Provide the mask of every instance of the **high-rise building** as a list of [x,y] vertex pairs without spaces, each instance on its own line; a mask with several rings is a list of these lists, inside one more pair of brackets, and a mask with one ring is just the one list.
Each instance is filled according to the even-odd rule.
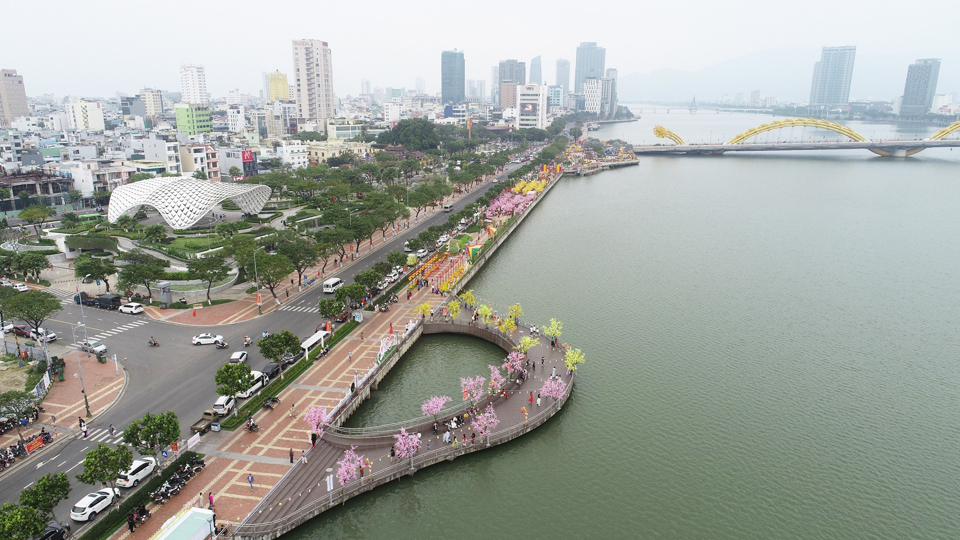
[[94,102],[79,100],[74,100],[66,103],[65,108],[70,128],[76,130],[86,130],[103,131],[105,127],[102,104],[98,101]]
[[551,85],[547,87],[547,91],[548,105],[551,107],[557,106],[558,107],[563,107],[563,87],[559,85]]
[[181,101],[186,103],[209,104],[210,100],[205,77],[205,70],[203,66],[186,65],[182,65],[180,70],[181,78]]
[[515,125],[516,129],[533,128],[542,129],[546,129],[546,122],[548,105],[547,100],[547,86],[536,84],[530,84],[528,85],[515,85],[517,113]]
[[530,71],[530,75],[529,79],[532,84],[542,85],[544,82],[542,75],[541,60],[541,56],[538,55],[531,60]]
[[29,110],[22,75],[18,75],[16,70],[0,69],[0,127],[9,126],[16,118],[20,117],[29,116]]
[[499,103],[499,70],[498,66],[491,66],[491,103]]
[[332,67],[332,54],[327,42],[313,39],[293,40],[293,55],[296,103],[301,118],[313,120],[335,117],[335,104],[333,90]]
[[815,64],[811,89],[810,106],[825,106],[829,107],[844,106],[848,103],[856,50],[856,46],[841,46],[839,47],[823,47],[820,61]]
[[558,59],[556,63],[556,84],[562,87],[563,96],[564,95],[569,92],[570,86],[570,64],[569,60],[563,59]]
[[597,46],[597,42],[582,42],[578,48],[576,54],[575,81],[574,92],[578,94],[582,92],[585,81],[589,78],[599,78],[604,76],[605,64],[605,48]]
[[361,95],[367,95],[371,94],[371,84],[369,80],[365,78],[361,78]]
[[526,66],[525,62],[520,62],[514,59],[504,60],[499,63],[498,79],[500,84],[510,82],[523,85],[526,84]]
[[289,99],[290,92],[287,75],[277,70],[267,75],[267,93],[264,97],[268,102],[277,101],[285,101]]
[[237,104],[239,105],[230,105],[227,111],[228,123],[228,131],[235,133],[241,133],[245,130],[246,123],[245,106]]
[[455,49],[451,51],[443,51],[441,58],[441,99],[442,103],[461,103],[465,101],[465,62],[463,52]]
[[612,116],[616,113],[618,105],[617,93],[618,77],[618,73],[617,69],[611,68],[605,70],[605,76],[603,79],[602,96],[603,102],[603,113],[607,116]]
[[940,66],[940,59],[920,59],[908,67],[905,88],[900,109],[900,116],[921,116],[927,114],[932,107],[937,85]]
[[584,81],[583,89],[584,103],[584,111],[600,115],[603,111],[603,78],[593,77]]
[[517,88],[521,86],[508,81],[506,82],[501,82],[500,85],[499,97],[500,101],[499,105],[501,109],[513,108],[517,106]]
[[425,80],[421,77],[416,77],[415,82],[415,87],[417,95],[425,95]]
[[150,88],[145,88],[140,91],[137,97],[145,103],[146,115],[149,116],[157,116],[163,113],[163,101],[162,94],[160,91]]
[[210,110],[207,106],[201,104],[189,103],[180,103],[175,106],[176,124],[177,130],[191,136],[212,131],[212,124]]

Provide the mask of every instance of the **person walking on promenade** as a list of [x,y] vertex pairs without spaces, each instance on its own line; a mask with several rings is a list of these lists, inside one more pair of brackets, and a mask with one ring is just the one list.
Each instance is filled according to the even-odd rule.
[[247,480],[250,485],[250,490],[253,491],[254,489],[254,478],[252,474],[248,474]]
[[471,436],[471,446],[475,445],[475,441],[476,437],[475,431]]
[[530,393],[528,401],[531,406],[533,405],[534,401],[533,393],[531,390]]
[[555,365],[552,369],[552,373],[551,378],[556,378],[557,374],[556,373],[556,369]]
[[113,438],[115,434],[115,429],[113,425],[114,424],[110,424],[108,429],[110,438]]
[[210,491],[209,493],[208,491],[209,507],[211,509],[215,508],[214,507],[214,498],[212,494],[212,491]]
[[538,408],[540,407],[541,403],[541,397],[539,393],[537,395],[536,403]]
[[348,351],[348,360],[351,360],[352,362],[352,350],[350,351]]
[[202,508],[204,500],[204,499],[203,495],[201,490],[198,494],[198,498],[197,505],[198,508]]
[[301,461],[305,464],[307,464],[307,458],[303,449],[301,452],[301,458],[300,456]]
[[292,418],[296,417],[297,412],[296,409],[296,403],[293,403],[291,406],[290,413],[290,417]]
[[393,447],[391,447],[390,454],[391,463],[393,463],[395,461],[396,455],[395,448]]
[[289,451],[289,455],[290,463],[293,464],[294,462],[294,453],[291,447]]
[[133,533],[135,528],[135,519],[133,513],[129,513],[127,517],[127,521],[130,533]]

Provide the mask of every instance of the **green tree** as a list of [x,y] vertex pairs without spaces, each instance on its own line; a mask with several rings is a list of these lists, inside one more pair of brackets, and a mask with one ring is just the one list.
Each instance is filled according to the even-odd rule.
[[30,540],[38,536],[47,527],[47,522],[43,513],[34,508],[5,502],[0,508],[0,538],[7,540]]
[[360,272],[354,277],[354,281],[363,286],[367,290],[372,290],[379,282],[383,277],[384,275],[371,268],[367,270]]
[[272,334],[265,338],[260,339],[257,343],[261,354],[267,359],[278,363],[281,367],[281,379],[283,379],[283,367],[281,359],[286,353],[297,354],[300,350],[300,341],[294,334],[287,330],[284,330],[278,333]]
[[[253,383],[253,379],[250,366],[242,362],[228,362],[217,369],[215,376],[215,382],[217,386],[217,393],[222,396],[233,396],[250,388]],[[235,407],[235,414],[239,416],[239,407]]]
[[344,286],[337,290],[336,297],[341,300],[349,299],[354,303],[360,303],[366,295],[366,288],[361,283],[355,283],[353,284]]
[[253,255],[258,246],[253,236],[248,234],[235,234],[225,240],[221,252],[225,257],[233,259],[234,263],[243,274],[237,280],[245,279],[247,266],[252,265]]
[[[56,212],[51,208],[38,204],[30,206],[19,213],[18,217],[33,226],[39,239],[41,225],[47,221],[50,217],[54,216]],[[24,193],[28,192],[20,192]]]
[[100,205],[104,205],[108,203],[110,198],[110,192],[104,191],[94,191],[93,196],[96,203]]
[[192,279],[199,279],[206,283],[206,295],[208,302],[212,301],[210,297],[210,291],[212,287],[212,283],[218,281],[225,279],[229,273],[230,268],[226,264],[223,255],[212,255],[203,258],[199,258],[188,261],[188,270],[189,274]]
[[429,206],[431,202],[430,196],[422,190],[418,189],[410,192],[407,197],[408,206],[415,211],[415,217],[419,217],[419,214]]
[[[95,485],[99,483],[107,483],[111,488],[116,489],[116,478],[130,469],[134,457],[128,446],[120,444],[115,449],[101,443],[96,448],[88,452],[83,462],[83,472],[75,476],[80,482]],[[95,513],[90,515],[90,520],[95,519]],[[119,496],[116,501],[119,507]]]
[[293,234],[286,235],[277,247],[277,253],[286,258],[296,270],[298,275],[298,285],[302,285],[304,272],[311,266],[318,262],[318,254],[316,244],[312,239],[306,238],[298,235],[292,231],[288,231]]
[[343,302],[335,298],[324,298],[319,300],[318,305],[319,312],[322,317],[329,319],[335,317],[341,313],[345,307]]
[[381,277],[385,276],[391,272],[393,265],[387,261],[380,261],[375,263],[372,269],[378,273]]
[[10,315],[27,323],[34,331],[39,333],[39,329],[44,321],[63,307],[54,295],[46,291],[30,290],[16,295],[7,302],[7,308]]
[[80,223],[78,216],[72,212],[67,212],[61,215],[61,226],[68,229],[73,228],[79,225]]
[[137,222],[132,216],[124,214],[117,218],[116,223],[115,221],[114,226],[121,229],[125,232],[128,232],[134,229],[138,226]]
[[17,194],[17,197],[20,201],[22,207],[27,207],[31,198],[31,194],[27,191],[24,190]]
[[180,437],[180,426],[176,412],[168,411],[158,414],[146,413],[143,417],[130,423],[123,433],[124,442],[134,448],[142,455],[149,455],[156,458],[159,453]]
[[20,293],[11,287],[4,287],[0,286],[0,320],[7,322],[7,318],[4,314],[8,312],[8,306],[11,299]]
[[434,124],[424,119],[406,119],[400,121],[389,131],[381,133],[377,138],[378,143],[386,145],[401,145],[408,150],[415,151],[425,151],[429,149],[439,148],[440,140],[435,130]]
[[78,202],[82,200],[83,196],[81,191],[74,189],[70,189],[72,190],[68,190],[67,199],[72,203]]
[[371,238],[374,231],[374,225],[372,221],[368,216],[361,215],[352,217],[350,220],[338,223],[336,227],[349,231],[355,244],[355,250],[359,254],[360,245],[365,241]]
[[235,166],[233,166],[229,168],[228,174],[232,177],[236,177],[243,176],[243,173],[241,169]]
[[[11,390],[0,394],[0,410],[4,411],[6,416],[16,419],[24,418],[26,416],[31,416],[34,407],[38,401],[37,395],[32,392],[27,392],[15,390]],[[20,422],[15,422],[20,440],[23,441],[22,433],[20,431]]]
[[19,497],[20,505],[33,508],[43,514],[45,520],[51,520],[64,528],[64,524],[57,519],[54,510],[59,503],[68,497],[71,490],[70,480],[65,472],[49,473],[37,479],[35,484],[22,490]]
[[0,188],[0,199],[5,200],[9,200],[11,197],[11,192],[10,188],[9,188],[4,187]]
[[136,173],[132,175],[128,178],[127,183],[133,183],[155,177],[155,174],[143,172],[145,173]]
[[193,173],[192,177],[195,179],[202,180],[207,180],[208,178],[206,173],[200,170],[198,170]]
[[256,273],[262,286],[268,287],[273,297],[278,300],[275,288],[291,274],[294,270],[292,263],[284,256],[275,254],[267,254],[265,255],[256,255],[256,268],[253,267],[253,258],[251,258],[251,263],[247,268],[248,273]]
[[239,230],[239,224],[232,222],[221,222],[216,225],[215,230],[216,234],[220,235],[221,237],[226,238],[233,236]]
[[315,235],[315,238],[319,244],[326,244],[332,247],[335,253],[337,253],[342,260],[346,255],[346,246],[352,242],[353,238],[353,233],[347,228],[332,227],[318,231]]
[[110,292],[109,277],[116,273],[117,269],[113,261],[107,257],[94,257],[88,253],[81,253],[77,258],[75,264],[75,277],[79,278],[83,278],[89,275],[91,279],[103,281],[106,287],[106,292]]
[[148,297],[152,299],[152,289],[149,283],[165,278],[165,267],[170,266],[168,262],[147,253],[140,249],[135,249],[119,255],[119,259],[128,263],[119,270],[118,281],[126,287],[134,285],[142,285],[147,289]]
[[576,140],[579,140],[583,133],[582,129],[578,127],[572,127],[574,128],[570,128],[569,132],[572,137]]
[[41,272],[49,267],[50,263],[43,254],[35,252],[25,252],[17,255],[17,268],[25,275],[33,275],[37,281],[39,281]]
[[406,264],[407,256],[406,254],[400,251],[394,251],[387,254],[387,259],[388,263],[392,266],[402,266]]
[[167,237],[167,232],[165,227],[161,224],[156,224],[145,227],[141,233],[145,241],[159,243]]

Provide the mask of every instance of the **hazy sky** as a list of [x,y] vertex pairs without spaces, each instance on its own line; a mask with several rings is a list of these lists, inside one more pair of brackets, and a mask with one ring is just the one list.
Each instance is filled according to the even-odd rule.
[[[216,98],[235,88],[255,95],[261,88],[261,72],[277,69],[291,74],[293,39],[309,38],[326,40],[332,48],[335,92],[340,96],[359,93],[361,77],[369,79],[374,86],[414,87],[416,76],[425,78],[427,93],[439,92],[441,50],[457,48],[465,52],[467,78],[489,80],[491,67],[503,58],[529,59],[542,54],[544,77],[553,84],[556,58],[574,59],[580,41],[596,41],[607,49],[606,66],[618,68],[621,75],[667,68],[693,70],[766,49],[818,49],[824,45],[858,45],[857,58],[882,59],[884,55],[942,58],[941,77],[956,78],[960,63],[956,24],[960,17],[960,1],[806,0],[798,2],[738,0],[551,2],[485,0],[480,2],[420,1],[301,1],[265,2],[234,0],[229,2],[168,0],[163,2],[50,0],[40,3],[0,0],[0,68],[14,68],[24,76],[28,95],[112,96],[117,92],[134,93],[145,85],[179,92],[179,65],[186,63],[205,65],[209,92]],[[907,67],[899,62],[891,66],[891,76],[902,81]],[[802,68],[812,74],[812,64]]]

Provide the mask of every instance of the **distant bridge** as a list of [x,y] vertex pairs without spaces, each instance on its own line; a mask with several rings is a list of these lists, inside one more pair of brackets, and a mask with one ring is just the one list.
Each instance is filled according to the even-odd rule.
[[[774,151],[867,149],[879,155],[889,157],[907,157],[928,148],[960,147],[960,139],[945,139],[951,134],[960,130],[960,120],[939,131],[927,139],[917,140],[869,140],[846,126],[825,120],[804,118],[795,118],[763,124],[736,136],[726,143],[710,144],[688,144],[677,134],[662,126],[655,126],[654,133],[657,137],[670,140],[675,144],[657,145],[641,145],[632,147],[635,154],[685,154],[696,155],[711,154],[715,155],[735,151]],[[746,141],[762,133],[793,127],[807,127],[832,131],[847,137],[850,140],[840,141],[779,142],[747,143]]]

